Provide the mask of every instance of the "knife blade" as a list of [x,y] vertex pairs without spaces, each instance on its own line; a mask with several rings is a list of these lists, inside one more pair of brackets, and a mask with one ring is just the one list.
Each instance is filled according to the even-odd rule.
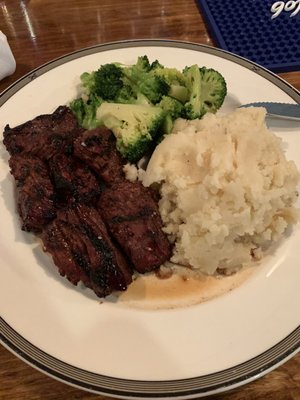
[[290,120],[299,121],[300,123],[300,104],[279,103],[277,102],[253,102],[255,103],[251,103],[240,106],[241,107],[263,107],[266,109],[267,113],[268,116],[278,118],[282,118]]

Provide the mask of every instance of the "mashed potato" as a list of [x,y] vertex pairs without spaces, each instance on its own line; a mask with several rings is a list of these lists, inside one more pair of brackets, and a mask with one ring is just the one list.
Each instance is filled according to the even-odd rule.
[[167,136],[157,147],[142,178],[145,186],[160,183],[161,198],[159,206],[166,232],[175,246],[171,261],[188,266],[210,275],[215,273],[219,267],[229,272],[252,260],[260,257],[271,244],[281,238],[288,226],[297,222],[299,218],[299,212],[293,205],[297,197],[297,185],[299,181],[299,173],[293,161],[287,161],[283,152],[281,140],[268,130],[265,124],[265,110],[261,108],[239,109],[226,116],[208,114],[201,120],[190,121],[178,120],[175,125],[173,133]]

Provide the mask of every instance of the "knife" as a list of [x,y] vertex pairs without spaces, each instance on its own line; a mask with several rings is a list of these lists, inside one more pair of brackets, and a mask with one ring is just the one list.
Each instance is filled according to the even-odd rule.
[[295,121],[299,121],[300,123],[300,104],[279,103],[277,102],[253,102],[255,103],[251,103],[240,106],[241,107],[263,107],[267,110],[267,115],[271,117],[282,118]]

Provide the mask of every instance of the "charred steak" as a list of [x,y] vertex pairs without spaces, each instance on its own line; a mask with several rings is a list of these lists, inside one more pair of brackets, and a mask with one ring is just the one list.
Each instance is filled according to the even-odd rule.
[[111,131],[106,128],[100,128],[82,133],[74,142],[74,154],[83,160],[106,182],[107,186],[101,194],[97,206],[107,226],[110,233],[130,260],[137,271],[142,273],[152,271],[157,268],[170,257],[170,245],[167,238],[162,230],[162,223],[157,205],[152,196],[150,190],[144,187],[138,182],[132,183],[126,180],[123,170],[123,161],[116,147],[115,138]]
[[107,295],[116,290],[125,290],[132,279],[132,272],[124,257],[120,252],[113,244],[108,234],[105,226],[98,212],[94,209],[84,205],[79,204],[67,210],[59,210],[57,214],[57,218],[46,227],[41,235],[45,249],[52,255],[54,262],[58,268],[61,275],[66,277],[72,284],[76,285],[80,281],[93,290],[98,296],[102,297]]
[[5,127],[3,142],[11,156],[9,164],[17,185],[17,195],[18,211],[22,221],[22,229],[39,234],[44,244],[44,249],[50,253],[60,273],[76,286],[80,280],[100,297],[106,296],[114,291],[125,290],[132,280],[132,268],[141,273],[152,271],[157,268],[171,256],[170,243],[162,230],[162,224],[157,204],[150,189],[146,188],[139,182],[130,182],[125,179],[123,168],[125,162],[117,150],[115,137],[111,131],[104,127],[86,131],[79,127],[75,118],[68,107],[61,106],[52,114],[42,115],[14,128]]
[[57,203],[62,206],[71,202],[77,202],[88,203],[92,202],[95,197],[99,195],[101,188],[100,184],[96,177],[87,165],[80,160],[71,155],[69,156],[62,153],[53,156],[49,161],[50,174],[53,181],[57,196]]
[[56,210],[54,202],[55,196],[52,184],[49,177],[49,173],[46,164],[41,160],[35,157],[27,155],[12,155],[9,161],[11,172],[17,183],[17,205],[19,214],[22,221],[22,229],[26,231],[31,231],[36,233],[41,231],[45,225],[51,221],[56,215]]
[[68,107],[61,106],[52,114],[47,114],[39,116],[32,120],[13,128],[6,126],[3,134],[4,138],[3,142],[8,151],[11,155],[21,153],[25,153],[37,156],[42,159],[47,160],[51,158],[54,154],[63,152],[68,153],[72,152],[73,139],[78,136],[83,130],[78,125],[74,116]]
[[123,164],[120,154],[116,151],[116,141],[112,132],[104,127],[84,132],[74,141],[74,154],[88,165],[92,169],[108,184],[124,179]]
[[138,272],[143,273],[151,271],[158,267],[170,258],[171,251],[169,242],[162,230],[162,223],[157,204],[152,197],[151,192],[139,182],[130,182],[125,180],[116,183],[104,190],[100,196],[97,207],[111,234],[132,262],[134,267]]

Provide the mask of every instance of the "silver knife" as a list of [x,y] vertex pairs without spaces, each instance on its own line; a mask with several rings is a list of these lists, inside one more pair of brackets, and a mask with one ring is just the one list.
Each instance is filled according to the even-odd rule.
[[267,115],[271,117],[282,118],[290,120],[299,121],[300,123],[300,104],[279,103],[277,102],[253,102],[255,103],[251,103],[240,106],[241,107],[263,107],[267,110]]

